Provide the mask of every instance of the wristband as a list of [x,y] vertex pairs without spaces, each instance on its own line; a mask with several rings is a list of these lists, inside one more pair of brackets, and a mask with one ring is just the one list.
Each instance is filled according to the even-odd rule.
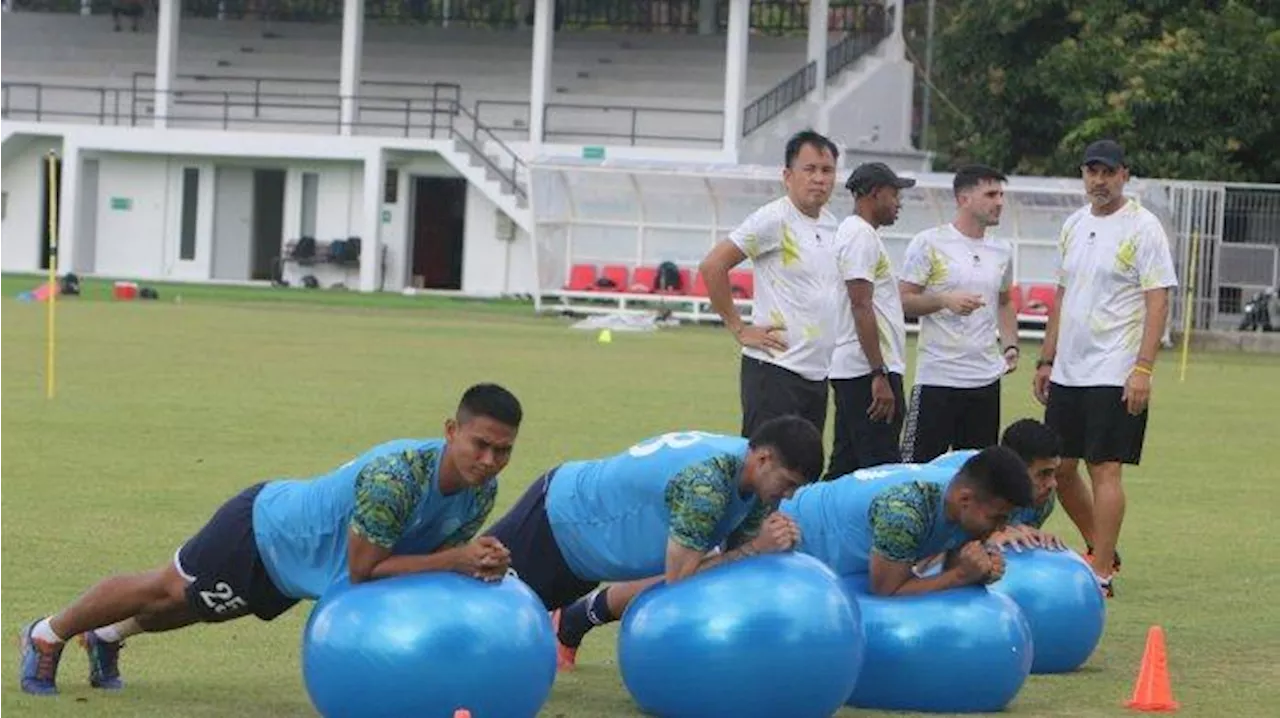
[[1133,372],[1144,374],[1148,376],[1152,376],[1153,372],[1151,368],[1140,365],[1135,365]]
[[1003,348],[1003,353],[1006,354],[1011,351],[1020,354],[1020,348],[1016,345],[1009,345]]

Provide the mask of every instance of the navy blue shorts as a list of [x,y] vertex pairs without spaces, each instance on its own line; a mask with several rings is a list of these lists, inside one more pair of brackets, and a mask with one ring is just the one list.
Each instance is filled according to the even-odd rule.
[[546,490],[555,473],[554,468],[532,483],[515,505],[487,531],[486,535],[498,538],[511,553],[511,568],[523,582],[537,594],[549,611],[566,607],[598,586],[598,582],[584,580],[575,575],[565,561],[552,532],[545,506]]
[[213,623],[236,619],[252,613],[262,620],[269,621],[289,610],[298,600],[284,595],[271,580],[262,561],[256,542],[252,521],[254,500],[265,484],[260,483],[246,489],[223,504],[204,527],[178,550],[174,559],[175,568],[188,582],[186,597],[188,605],[203,622]]

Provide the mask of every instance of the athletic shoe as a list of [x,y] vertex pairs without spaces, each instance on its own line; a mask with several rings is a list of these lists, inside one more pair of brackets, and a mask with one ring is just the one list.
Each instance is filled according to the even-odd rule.
[[95,632],[91,631],[80,636],[80,642],[88,654],[89,664],[89,682],[92,687],[108,690],[120,690],[124,685],[118,667],[119,652],[124,645],[123,641],[117,642],[109,642],[101,639]]
[[54,695],[58,693],[56,685],[56,675],[61,655],[65,644],[48,642],[33,638],[31,634],[38,621],[34,621],[23,628],[19,636],[20,658],[20,683],[22,691],[35,695]]
[[576,648],[572,648],[561,643],[558,636],[561,614],[561,610],[557,609],[551,613],[551,617],[553,625],[553,631],[556,635],[557,653],[557,669],[560,671],[572,671],[576,665]]

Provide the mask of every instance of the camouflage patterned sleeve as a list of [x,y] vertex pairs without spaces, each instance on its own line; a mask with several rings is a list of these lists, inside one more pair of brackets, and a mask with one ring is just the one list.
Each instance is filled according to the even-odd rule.
[[476,490],[476,498],[475,515],[446,539],[440,548],[451,548],[463,545],[472,540],[482,527],[495,506],[497,491],[497,480],[491,480]]
[[930,509],[928,498],[918,483],[910,482],[887,488],[874,498],[869,509],[869,520],[872,536],[872,550],[890,561],[899,562],[914,562],[921,559],[920,548],[929,532],[933,513]]
[[1009,520],[1009,525],[1023,525],[1038,529],[1042,527],[1054,510],[1057,498],[1052,496],[1044,504],[1038,507],[1034,506],[1015,509]]
[[715,530],[730,504],[733,490],[732,479],[737,472],[727,459],[713,458],[688,467],[675,476],[668,484],[665,494],[665,501],[670,517],[670,537],[683,547],[702,552],[709,551],[716,546]]
[[350,523],[351,529],[371,543],[385,549],[391,549],[400,538],[420,498],[421,486],[415,479],[410,465],[402,456],[382,456],[372,461],[361,470],[355,481],[355,509]]
[[754,539],[759,533],[765,519],[773,510],[762,502],[758,501],[743,521],[730,535],[726,543],[726,550],[732,550]]

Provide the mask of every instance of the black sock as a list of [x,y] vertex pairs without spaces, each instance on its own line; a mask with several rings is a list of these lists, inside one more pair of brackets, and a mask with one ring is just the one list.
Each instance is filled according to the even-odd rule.
[[611,622],[617,619],[609,611],[607,599],[607,589],[602,587],[575,602],[561,612],[558,634],[559,642],[567,647],[576,649],[581,643],[586,634],[595,626]]

